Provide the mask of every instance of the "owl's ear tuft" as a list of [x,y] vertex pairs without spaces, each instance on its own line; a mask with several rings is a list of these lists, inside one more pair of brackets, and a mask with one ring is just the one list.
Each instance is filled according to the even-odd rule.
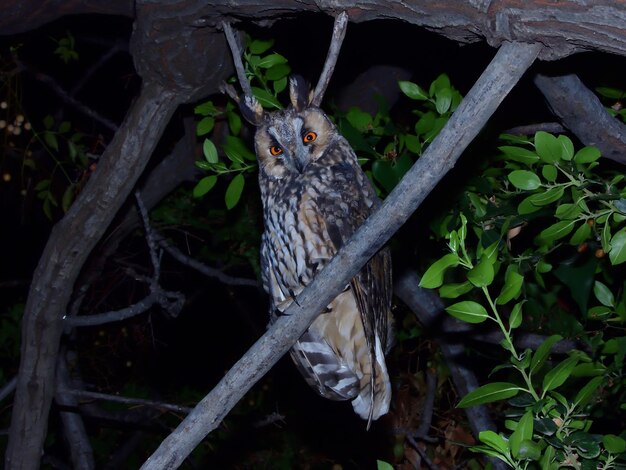
[[253,125],[258,127],[262,123],[264,111],[261,105],[255,97],[246,95],[239,101],[239,106],[241,111],[244,118]]
[[294,75],[289,78],[289,88],[290,100],[292,105],[297,111],[301,111],[309,105],[309,86],[307,82],[299,75]]

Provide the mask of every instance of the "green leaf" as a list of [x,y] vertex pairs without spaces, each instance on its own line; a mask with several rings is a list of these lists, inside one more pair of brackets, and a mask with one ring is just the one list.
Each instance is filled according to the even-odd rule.
[[543,365],[547,359],[550,353],[552,346],[557,342],[562,339],[562,335],[552,335],[545,340],[536,350],[532,357],[530,368],[530,374],[533,374],[540,370]]
[[602,441],[605,448],[609,453],[614,454],[621,454],[626,452],[626,440],[618,436],[611,434],[607,434],[602,437]]
[[429,99],[429,97],[423,89],[416,84],[412,82],[408,81],[399,81],[398,84],[402,92],[408,97],[412,99],[417,100],[423,101]]
[[274,91],[276,95],[277,95],[283,91],[287,86],[288,81],[287,77],[282,78],[282,79],[274,81],[273,86]]
[[460,408],[465,408],[507,399],[517,395],[523,389],[515,384],[503,382],[496,382],[484,385],[470,392],[464,396],[457,406]]
[[558,186],[548,189],[547,191],[529,196],[528,199],[530,203],[536,206],[543,206],[548,205],[559,200],[563,197],[564,192],[564,188],[562,186]]
[[372,117],[369,113],[362,111],[356,107],[351,107],[346,116],[346,117],[350,123],[354,127],[361,132],[363,132],[371,128],[372,124]]
[[422,151],[422,147],[421,143],[419,139],[416,135],[410,134],[406,134],[404,137],[404,141],[407,149],[411,152],[415,154],[420,155]]
[[603,283],[599,281],[595,281],[594,284],[593,291],[595,296],[600,303],[608,307],[615,307],[615,299],[613,294],[609,288]]
[[502,454],[508,454],[509,450],[509,443],[502,436],[492,431],[488,430],[486,431],[481,431],[479,434],[479,440],[485,444],[489,447],[497,451]]
[[372,172],[375,178],[389,194],[395,187],[398,182],[398,178],[392,167],[390,162],[386,160],[375,160],[372,165]]
[[612,265],[616,265],[626,262],[626,231],[623,230],[616,233],[612,238],[610,244],[609,258]]
[[251,161],[256,161],[256,155],[248,148],[246,144],[241,138],[234,136],[227,136],[223,145],[224,152],[227,154],[228,158],[234,161],[242,162],[245,159]]
[[67,133],[71,128],[71,123],[68,121],[64,121],[59,125],[58,132],[61,134]]
[[535,442],[530,439],[524,439],[520,444],[518,452],[518,458],[524,460],[531,460],[535,461],[539,460],[541,455],[542,447],[539,443]]
[[196,135],[201,136],[207,134],[213,130],[215,122],[215,118],[208,116],[200,120],[197,125],[196,130]]
[[474,286],[479,287],[485,287],[489,285],[493,282],[494,276],[494,270],[493,265],[488,258],[483,256],[480,260],[467,274],[468,279]]
[[194,113],[197,114],[205,116],[210,115],[214,115],[218,113],[218,111],[212,101],[208,101],[199,105],[194,108]]
[[591,227],[585,222],[582,223],[574,233],[570,239],[570,244],[574,245],[578,245],[584,242],[590,238],[591,234]]
[[449,77],[445,73],[438,76],[431,84],[429,88],[429,94],[431,97],[437,95],[441,90],[446,89],[450,89],[451,85]]
[[548,391],[553,390],[561,386],[569,377],[572,371],[578,362],[580,357],[573,356],[564,360],[548,371],[544,377],[542,386],[544,393]]
[[497,148],[504,154],[507,159],[518,162],[523,163],[530,166],[539,160],[539,156],[533,151],[522,147],[512,146],[501,146]]
[[594,395],[596,391],[602,383],[604,377],[594,377],[584,386],[579,390],[575,397],[574,401],[574,405],[582,409],[590,400]]
[[265,90],[257,87],[251,87],[253,94],[262,106],[268,108],[282,109],[282,106],[278,100],[271,94]]
[[445,284],[440,287],[439,292],[439,296],[442,298],[456,298],[467,293],[472,290],[474,286],[469,281],[465,281],[467,282],[459,283]]
[[564,284],[569,288],[572,297],[576,302],[581,311],[586,311],[589,297],[593,287],[594,274],[598,263],[598,259],[594,257],[588,257],[584,263],[574,266],[567,264],[561,264],[554,272],[555,276]]
[[435,105],[437,112],[441,115],[446,113],[450,108],[451,103],[452,99],[452,92],[450,88],[442,88],[436,92],[436,98]]
[[576,153],[574,157],[574,161],[579,164],[591,163],[597,161],[601,156],[601,152],[595,147],[588,146],[581,149]]
[[556,163],[561,159],[562,153],[562,147],[555,136],[543,131],[536,132],[534,141],[537,153],[542,160],[547,163]]
[[557,178],[558,173],[556,167],[553,165],[544,165],[542,168],[542,175],[547,181],[551,182],[555,182]]
[[619,100],[623,98],[625,94],[624,91],[616,88],[608,87],[596,87],[595,90],[598,94],[607,98]]
[[290,65],[283,63],[272,66],[272,67],[267,70],[266,77],[269,80],[275,81],[279,80],[288,76],[291,71]]
[[523,301],[517,303],[512,310],[509,319],[509,325],[511,329],[517,328],[521,325],[522,321],[522,306],[524,302]]
[[520,456],[520,450],[522,442],[526,440],[532,440],[533,434],[533,413],[529,410],[521,417],[514,432],[513,432],[509,438],[509,442],[512,455],[517,458]]
[[54,118],[50,115],[46,115],[43,120],[43,122],[45,129],[49,130],[53,127],[54,123]]
[[377,460],[377,470],[394,470],[393,466],[385,461]]
[[530,171],[526,170],[515,170],[508,175],[509,180],[516,188],[524,190],[535,190],[541,186],[541,182],[538,176],[534,173]]
[[217,175],[211,175],[202,178],[196,185],[193,189],[192,193],[194,198],[199,198],[203,196],[211,190],[215,185],[217,181]]
[[52,148],[53,150],[58,151],[59,149],[57,137],[53,132],[49,131],[45,131],[43,134],[44,140],[48,147]]
[[565,203],[557,206],[555,213],[555,217],[562,220],[569,220],[576,219],[582,212],[581,208],[578,205],[570,203]]
[[235,207],[239,201],[242,194],[245,182],[244,176],[241,174],[237,174],[231,181],[228,186],[225,193],[225,202],[227,209],[231,209]]
[[445,272],[448,268],[458,265],[459,261],[458,255],[454,253],[450,253],[445,255],[430,266],[424,274],[419,284],[420,287],[432,289],[440,287],[442,285]]
[[541,207],[532,203],[532,200],[535,194],[527,197],[521,201],[517,208],[518,214],[523,215],[531,214],[531,213],[539,211]]
[[262,54],[268,50],[272,47],[274,43],[274,39],[262,40],[257,39],[252,41],[249,45],[249,51],[253,54],[257,55]]
[[461,301],[450,306],[445,309],[449,314],[458,319],[470,323],[481,323],[488,319],[488,313],[484,307],[476,302],[472,301]]
[[564,220],[556,223],[545,229],[539,234],[538,239],[543,243],[549,243],[557,240],[566,236],[573,230],[576,221],[570,220]]
[[551,446],[547,446],[543,453],[543,454],[540,460],[541,470],[552,470],[558,468],[558,464],[553,463],[556,459],[556,452],[555,448]]
[[261,68],[265,68],[268,69],[277,65],[282,64],[287,64],[287,59],[283,56],[277,53],[273,53],[261,58],[259,62],[256,65]]
[[230,130],[233,135],[238,135],[241,129],[242,123],[241,118],[238,113],[236,113],[231,111],[227,113],[227,117]]
[[505,281],[501,291],[496,300],[496,304],[503,305],[507,303],[511,300],[519,296],[523,283],[524,277],[519,273],[514,265],[510,265],[507,269],[505,276]]
[[566,135],[560,135],[557,137],[557,141],[561,147],[561,159],[568,161],[572,160],[574,153],[574,147],[572,141]]
[[70,184],[65,190],[63,195],[62,198],[61,205],[63,212],[67,212],[72,202],[73,202],[75,193],[74,192],[75,188],[75,184]]
[[203,143],[203,153],[205,158],[209,163],[214,164],[219,161],[218,154],[216,147],[211,140],[205,139]]

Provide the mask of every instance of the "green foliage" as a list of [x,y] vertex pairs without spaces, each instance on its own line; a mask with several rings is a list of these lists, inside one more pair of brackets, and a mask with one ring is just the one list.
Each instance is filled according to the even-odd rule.
[[597,87],[596,91],[605,102],[609,103],[609,106],[605,109],[613,116],[619,118],[622,122],[626,122],[626,110],[623,105],[624,100],[626,97],[626,91],[617,88],[609,87]]
[[[623,468],[625,463],[626,435],[599,434],[590,413],[611,415],[611,408],[604,410],[599,402],[601,394],[608,403],[622,403],[626,390],[626,380],[622,371],[626,342],[623,327],[626,320],[625,286],[616,280],[615,271],[626,259],[624,244],[626,229],[626,189],[623,174],[602,170],[597,149],[586,147],[576,151],[569,137],[537,132],[533,139],[503,135],[509,145],[499,147],[501,154],[482,174],[462,197],[455,213],[433,226],[434,232],[446,239],[448,252],[427,269],[421,281],[421,287],[439,288],[443,297],[460,299],[446,308],[448,313],[465,322],[474,323],[489,321],[497,325],[503,336],[501,345],[509,354],[508,362],[495,366],[493,373],[511,369],[506,382],[491,382],[472,391],[461,400],[458,407],[466,407],[501,401],[508,403],[506,426],[509,433],[482,432],[479,437],[481,443],[471,449],[499,459],[516,469],[537,468]],[[557,334],[548,337],[536,350],[518,350],[513,341],[514,330],[521,326],[525,317],[541,318],[546,310],[556,312],[572,324],[599,322],[600,331],[591,343],[592,354],[572,349],[564,359],[556,361],[550,357],[551,347],[563,337]],[[568,291],[579,310],[576,318],[560,307],[557,296],[567,295]],[[523,231],[531,234],[526,243],[515,247],[516,239]],[[533,299],[541,296],[545,299],[544,305]],[[527,308],[532,301],[533,312]]]
[[76,61],[80,58],[75,48],[75,40],[72,34],[68,31],[66,31],[66,36],[59,39],[51,38],[57,45],[57,47],[54,51],[55,56],[56,55],[66,64],[73,60]]

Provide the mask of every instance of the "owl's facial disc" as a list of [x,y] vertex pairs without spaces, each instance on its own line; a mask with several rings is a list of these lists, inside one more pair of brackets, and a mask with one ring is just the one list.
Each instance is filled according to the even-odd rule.
[[286,164],[295,169],[298,173],[302,173],[311,159],[311,150],[310,145],[317,137],[316,133],[305,128],[303,118],[296,115],[292,119],[288,119],[268,128],[268,132],[272,138],[274,145],[270,146],[269,151],[271,155],[282,158]]

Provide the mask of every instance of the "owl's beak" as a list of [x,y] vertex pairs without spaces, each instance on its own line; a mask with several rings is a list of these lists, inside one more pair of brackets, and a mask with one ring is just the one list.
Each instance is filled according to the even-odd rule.
[[309,157],[308,153],[308,149],[303,146],[304,145],[299,145],[296,150],[294,157],[295,157],[293,162],[296,169],[299,173],[303,173],[304,170],[308,162]]

